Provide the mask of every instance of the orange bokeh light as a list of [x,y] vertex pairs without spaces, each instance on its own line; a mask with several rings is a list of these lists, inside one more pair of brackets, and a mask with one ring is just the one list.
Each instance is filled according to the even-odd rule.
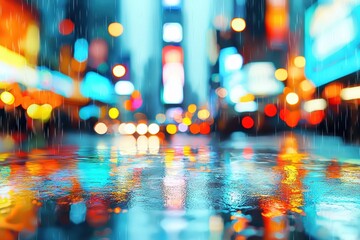
[[325,116],[325,114],[323,110],[319,111],[315,111],[310,113],[308,118],[308,122],[313,125],[317,125],[317,124],[321,123]]
[[293,127],[292,128],[297,126],[300,119],[300,112],[298,111],[289,111],[285,114],[284,119],[284,120],[289,127]]
[[200,131],[200,126],[197,124],[192,124],[189,129],[192,134],[198,134]]

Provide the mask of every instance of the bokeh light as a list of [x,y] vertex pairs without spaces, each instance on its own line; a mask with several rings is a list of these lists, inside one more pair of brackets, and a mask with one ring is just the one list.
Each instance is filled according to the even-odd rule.
[[181,132],[186,132],[188,130],[188,126],[186,124],[182,123],[181,122],[178,126],[178,130]]
[[347,101],[348,100],[360,99],[360,86],[356,86],[356,87],[343,88],[340,94],[342,99]]
[[291,105],[294,105],[298,103],[299,101],[299,97],[296,93],[292,92],[286,95],[286,102]]
[[148,128],[148,132],[153,135],[157,134],[160,130],[160,128],[158,124],[154,123],[153,123],[149,125]]
[[131,123],[127,123],[125,126],[125,133],[131,135],[135,133],[136,132],[136,128],[135,124]]
[[204,120],[205,120],[210,117],[210,113],[207,109],[203,109],[199,111],[197,116],[198,116],[199,119]]
[[246,23],[244,19],[242,18],[234,18],[231,22],[231,28],[236,32],[242,32],[246,27]]
[[310,113],[308,119],[307,119],[309,123],[313,125],[317,125],[317,124],[321,123],[325,116],[325,115],[324,111],[320,110],[319,111],[315,111]]
[[192,122],[190,118],[186,117],[182,119],[182,123],[188,126],[191,125]]
[[59,24],[59,30],[60,34],[64,35],[68,35],[72,33],[74,30],[75,25],[74,24],[70,19],[66,19],[62,20]]
[[304,57],[302,56],[298,56],[294,58],[294,65],[299,68],[301,68],[305,67],[306,61]]
[[115,85],[115,90],[116,94],[121,95],[130,95],[132,94],[134,90],[134,86],[132,82],[128,81],[120,80],[122,81],[118,81]]
[[216,94],[221,98],[225,98],[227,95],[227,90],[224,88],[223,88],[220,87],[216,89]]
[[116,65],[115,65],[112,70],[114,76],[119,78],[123,77],[126,73],[126,69],[125,66],[124,66],[120,64]]
[[249,129],[253,127],[254,125],[254,120],[249,116],[245,116],[247,117],[242,118],[241,122],[243,127],[246,129]]
[[31,118],[36,120],[47,121],[50,119],[52,111],[52,106],[49,104],[37,105],[39,104],[31,104],[27,109],[27,115]]
[[274,117],[277,113],[277,107],[273,104],[267,104],[264,109],[265,115],[269,117]]
[[197,110],[197,106],[194,104],[190,104],[188,107],[188,111],[191,113],[193,113]]
[[300,82],[300,87],[302,91],[307,92],[314,91],[315,89],[314,85],[308,80],[304,80]]
[[106,124],[102,122],[98,122],[94,127],[94,131],[98,134],[102,135],[106,133],[108,129],[107,125]]
[[110,108],[108,112],[108,114],[111,119],[115,119],[118,118],[120,112],[119,111],[117,108],[113,107],[114,108]]
[[297,126],[299,122],[301,116],[300,115],[300,111],[285,111],[284,118],[285,123],[290,127],[293,128]]
[[166,129],[167,133],[172,134],[170,135],[176,134],[177,130],[177,126],[174,124],[168,124],[166,127]]
[[75,41],[74,48],[74,59],[79,62],[81,63],[87,60],[88,56],[88,43],[86,39],[84,38],[80,38]]
[[136,132],[141,135],[145,135],[148,131],[148,128],[146,124],[145,123],[142,123],[138,124],[136,128]]
[[7,91],[5,91],[1,93],[0,97],[1,101],[8,105],[10,105],[14,103],[15,102],[15,98],[14,95]]
[[276,70],[275,73],[275,78],[280,81],[284,81],[288,78],[288,74],[287,70],[283,68],[280,68]]
[[118,127],[118,129],[119,133],[125,135],[126,133],[126,123],[121,123]]
[[210,125],[208,123],[204,122],[202,123],[201,123],[199,127],[200,127],[200,133],[206,135],[210,133],[211,129],[210,130]]
[[165,114],[160,113],[156,115],[156,121],[160,124],[164,123],[166,121],[166,117]]
[[189,129],[189,131],[193,134],[198,134],[200,131],[200,126],[197,124],[195,123],[191,125]]
[[327,105],[327,104],[326,100],[322,99],[313,99],[304,103],[303,107],[305,111],[310,113],[315,111],[322,110],[326,109]]
[[109,34],[114,37],[119,37],[123,32],[123,27],[120,23],[116,22],[112,22],[114,23],[109,24],[108,29]]

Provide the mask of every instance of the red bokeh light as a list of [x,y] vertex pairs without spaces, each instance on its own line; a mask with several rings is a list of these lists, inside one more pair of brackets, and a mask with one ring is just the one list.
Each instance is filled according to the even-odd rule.
[[277,111],[277,107],[273,104],[267,104],[264,109],[264,111],[266,115],[266,116],[270,117],[274,117],[276,115]]
[[200,124],[200,133],[205,135],[210,133],[210,125],[208,123],[204,122]]
[[247,129],[249,129],[253,127],[254,125],[254,120],[249,116],[247,116],[243,118],[242,121],[242,126]]
[[341,97],[337,96],[338,97],[329,98],[328,101],[330,105],[337,105],[341,104]]
[[289,114],[289,110],[285,108],[283,109],[281,109],[279,113],[279,116],[281,120],[285,121],[286,116]]
[[72,33],[74,30],[74,23],[69,19],[65,19],[61,21],[59,25],[59,30],[60,34],[64,35],[68,35]]

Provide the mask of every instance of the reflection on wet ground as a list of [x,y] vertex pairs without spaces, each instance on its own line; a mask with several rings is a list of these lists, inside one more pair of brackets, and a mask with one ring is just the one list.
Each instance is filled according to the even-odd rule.
[[147,137],[143,136],[99,137],[88,135],[66,135],[50,147],[34,147],[18,150],[8,137],[1,138],[3,148],[0,157],[0,239],[213,239],[360,239],[360,165],[360,155],[358,146],[345,145],[331,137],[284,134],[277,136],[249,137],[239,134],[221,144],[215,139],[203,137],[175,136],[171,141],[160,139],[155,136]]

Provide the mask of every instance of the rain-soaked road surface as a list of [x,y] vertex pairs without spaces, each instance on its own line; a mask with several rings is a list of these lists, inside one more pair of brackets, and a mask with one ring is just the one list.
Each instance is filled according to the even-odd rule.
[[359,146],[344,144],[338,138],[312,135],[280,134],[276,136],[248,137],[239,133],[220,144],[216,138],[204,137],[176,136],[170,141],[161,140],[155,136],[149,137],[118,136],[66,135],[59,141],[48,147],[41,146],[41,139],[34,139],[20,146],[23,150],[19,151],[7,136],[0,138],[2,148],[0,155],[0,239],[132,239],[136,240],[157,239],[344,239],[360,239],[360,157]]

